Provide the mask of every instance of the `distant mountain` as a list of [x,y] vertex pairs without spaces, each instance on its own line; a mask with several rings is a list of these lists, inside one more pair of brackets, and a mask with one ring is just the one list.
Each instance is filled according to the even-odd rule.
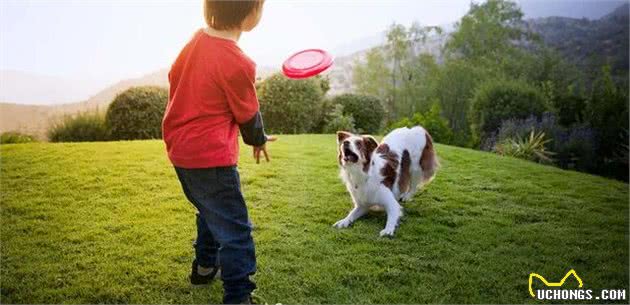
[[[525,20],[525,27],[529,30],[539,34],[545,44],[557,50],[568,60],[590,75],[596,75],[603,64],[610,64],[615,75],[619,78],[628,76],[629,7],[627,3],[620,6],[596,20],[590,20],[585,18],[555,17],[548,17],[529,19]],[[352,91],[352,76],[353,64],[358,60],[363,60],[368,48],[336,59],[335,64],[328,74],[331,81],[331,87],[330,94],[338,94]],[[430,36],[425,43],[414,45],[414,53],[430,53],[441,63],[443,47],[454,29],[453,25],[445,25],[443,34]],[[604,4],[617,3],[620,1],[604,1]],[[591,2],[587,7],[593,7]],[[563,8],[568,5],[565,1]]]
[[593,20],[599,19],[620,6],[628,2],[627,0],[516,0],[524,14],[524,19],[532,19],[553,16],[559,16],[580,19],[585,18]]
[[[0,132],[13,131],[19,131],[33,135],[40,139],[45,139],[47,131],[52,123],[66,115],[72,115],[81,112],[96,111],[100,111],[104,112],[116,96],[118,94],[129,88],[136,86],[157,86],[168,87],[168,69],[162,69],[138,78],[130,79],[121,81],[101,91],[82,102],[53,105],[26,105],[18,103],[4,102],[0,102]],[[258,67],[258,78],[264,78],[270,75],[275,70],[265,67]]]
[[[75,94],[84,88],[80,83],[69,83],[57,80],[36,80],[27,76],[21,81],[10,83],[7,79],[19,79],[19,77],[1,75],[0,84],[0,101],[5,102],[0,104],[0,132],[15,130],[33,134],[43,139],[50,124],[64,115],[97,110],[104,111],[117,94],[133,86],[149,85],[168,86],[167,69],[163,69],[142,77],[119,82],[101,91],[82,102],[48,106],[38,105],[19,105],[25,103],[40,102],[35,96],[44,96],[54,102],[59,102],[65,91]],[[627,3],[596,20],[561,17],[545,17],[526,20],[525,26],[540,35],[546,44],[556,49],[566,58],[588,72],[594,69],[599,69],[603,63],[610,63],[617,75],[628,75],[628,42],[629,8]],[[335,63],[330,71],[326,72],[331,81],[331,89],[328,94],[333,95],[352,91],[352,76],[353,66],[357,60],[362,60],[368,49],[379,46],[378,41],[385,37],[372,35],[337,48]],[[442,50],[453,29],[452,25],[442,26],[446,30],[442,34],[429,37],[425,43],[414,45],[415,54],[423,52],[432,54],[440,61],[442,57]],[[266,67],[259,67],[257,79],[263,79],[279,70]],[[6,92],[23,94],[12,96]],[[27,100],[32,95],[34,100]],[[66,101],[74,100],[69,97]],[[611,1],[604,1],[609,5]]]
[[578,19],[563,17],[551,17],[531,19],[526,22],[527,27],[532,31],[540,35],[545,44],[557,50],[567,59],[585,71],[591,73],[600,68],[604,64],[609,64],[613,69],[613,73],[620,75],[627,75],[628,71],[629,38],[629,5],[626,3],[608,14],[596,20]]
[[[372,48],[368,48],[351,54],[349,55],[336,58],[333,66],[330,71],[326,73],[330,81],[330,88],[329,95],[335,95],[350,92],[353,90],[352,80],[353,68],[357,61],[361,61],[365,59],[365,54]],[[424,43],[412,45],[414,54],[418,54],[425,53],[433,55],[439,64],[443,59],[442,49],[448,40],[450,33],[445,31],[440,34],[431,34]],[[442,27],[449,30],[452,26],[449,25]],[[382,48],[382,45],[378,46],[376,48]]]
[[[26,105],[14,103],[0,103],[0,132],[11,131],[19,131],[34,135],[41,139],[45,139],[47,130],[52,123],[65,115],[97,110],[104,111],[117,94],[133,86],[151,85],[160,86],[168,86],[167,73],[165,69],[147,75],[143,77],[121,81],[99,92],[95,95],[82,102],[53,105]],[[59,87],[59,91],[65,90],[69,87]]]
[[0,70],[0,101],[10,101],[21,104],[58,104],[84,100],[88,98],[93,93],[102,88],[102,81],[88,78],[80,79],[74,79],[52,76],[40,75],[26,72],[10,70]]
[[331,53],[338,57],[351,55],[360,50],[364,50],[384,44],[386,41],[386,37],[385,32],[381,32],[373,35],[363,37],[359,39],[353,40],[343,44],[331,50]]

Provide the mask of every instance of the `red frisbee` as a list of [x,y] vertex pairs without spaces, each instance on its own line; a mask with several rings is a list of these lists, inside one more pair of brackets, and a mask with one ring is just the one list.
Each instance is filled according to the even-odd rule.
[[333,57],[325,51],[320,49],[310,49],[298,52],[289,57],[283,64],[283,72],[285,76],[295,79],[300,79],[314,76],[328,69],[333,63]]

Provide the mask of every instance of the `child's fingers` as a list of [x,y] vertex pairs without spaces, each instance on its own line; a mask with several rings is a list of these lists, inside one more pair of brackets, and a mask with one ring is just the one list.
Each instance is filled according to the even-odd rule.
[[277,140],[277,137],[275,136],[267,136],[267,141],[272,142]]

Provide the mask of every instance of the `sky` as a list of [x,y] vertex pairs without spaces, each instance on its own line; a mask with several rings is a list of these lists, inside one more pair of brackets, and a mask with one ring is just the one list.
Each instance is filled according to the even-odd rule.
[[[183,46],[197,29],[205,26],[201,0],[135,0],[93,1],[49,0],[27,1],[2,0],[0,22],[2,49],[2,60],[0,68],[66,77],[123,78],[137,76],[169,66]],[[465,13],[468,6],[468,0],[436,1],[395,0],[391,1],[308,0],[267,0],[260,25],[253,32],[243,34],[239,45],[260,65],[273,67],[280,65],[283,59],[298,50],[315,47],[329,49],[381,32],[392,22],[407,23],[417,19],[427,24],[438,24],[451,22]]]
[[[108,83],[139,76],[170,66],[180,50],[196,30],[205,26],[201,0],[0,0],[0,70],[15,70],[35,74]],[[415,20],[424,25],[441,25],[453,23],[466,13],[471,0],[266,0],[262,21],[252,32],[243,34],[239,43],[244,51],[261,66],[279,68],[284,58],[296,51],[308,48],[319,48],[335,51],[348,50],[370,37],[378,36],[393,22],[409,25]],[[593,10],[604,9],[591,0],[522,0],[524,9],[531,10],[533,15],[545,15],[550,2],[560,5],[555,10],[571,15],[594,14]],[[590,7],[580,7],[579,3],[590,3]]]

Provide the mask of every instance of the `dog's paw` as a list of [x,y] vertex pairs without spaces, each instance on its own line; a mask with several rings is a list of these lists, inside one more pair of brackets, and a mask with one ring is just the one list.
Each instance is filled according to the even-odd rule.
[[340,229],[349,227],[351,224],[351,222],[347,219],[345,218],[337,222],[332,226],[339,229]]
[[379,234],[381,238],[382,237],[393,237],[395,229],[390,229],[386,228],[382,230],[381,230]]
[[408,193],[406,194],[401,197],[401,201],[404,202],[408,202],[412,200],[413,196],[413,194]]

